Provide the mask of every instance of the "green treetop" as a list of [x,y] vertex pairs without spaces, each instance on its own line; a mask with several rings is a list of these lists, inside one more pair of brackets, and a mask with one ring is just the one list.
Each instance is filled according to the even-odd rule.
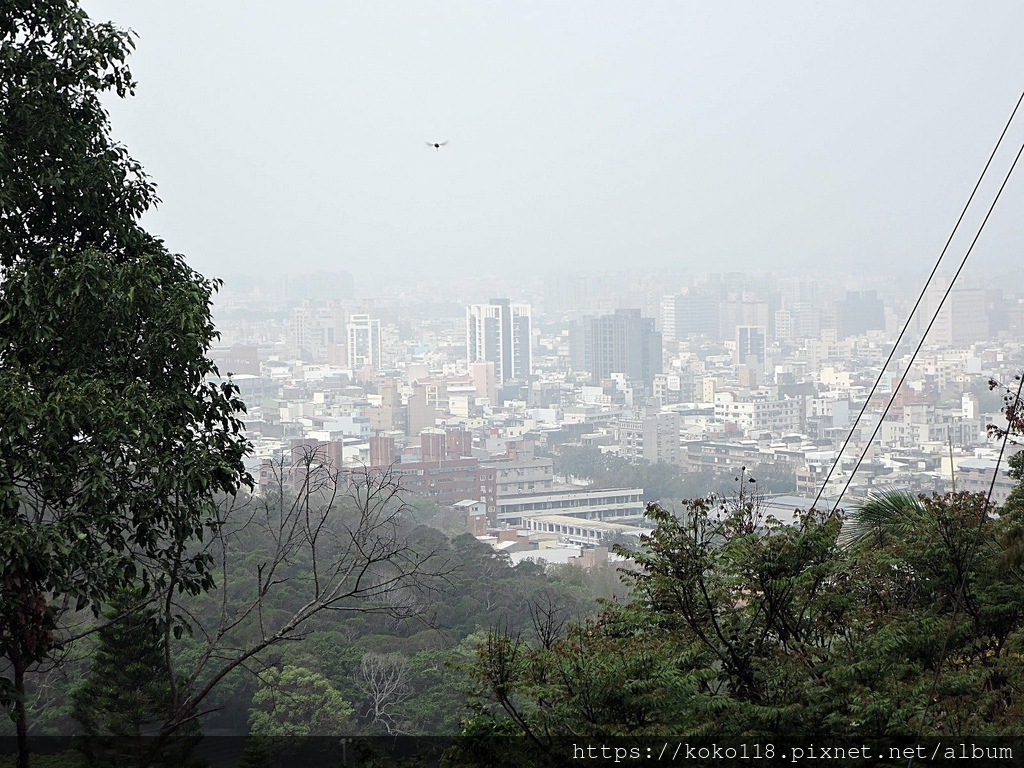
[[241,434],[243,406],[233,385],[209,383],[218,373],[206,354],[216,335],[209,307],[217,283],[201,276],[138,225],[140,215],[156,202],[153,186],[123,148],[112,140],[100,96],[107,91],[123,97],[134,87],[125,60],[133,45],[129,34],[108,24],[97,24],[72,0],[0,0],[0,651],[10,675],[0,689],[0,701],[14,710],[23,765],[27,765],[25,674],[72,638],[60,621],[67,609],[90,607],[96,612],[119,590],[133,583],[194,592],[210,587],[206,558],[187,555],[212,521],[212,495],[236,492],[248,479],[241,461],[249,447]]

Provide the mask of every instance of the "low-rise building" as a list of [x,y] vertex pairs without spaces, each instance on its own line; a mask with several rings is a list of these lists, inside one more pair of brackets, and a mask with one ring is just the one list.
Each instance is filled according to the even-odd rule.
[[626,536],[635,537],[649,533],[654,529],[650,526],[643,527],[620,523],[604,522],[563,515],[539,515],[525,519],[525,528],[532,532],[544,532],[557,534],[560,542],[590,547],[609,542],[613,538]]
[[642,518],[646,509],[641,488],[621,489],[559,490],[538,494],[499,498],[497,502],[497,520],[499,525],[522,526],[527,519],[536,515],[551,514],[585,519],[600,520]]
[[768,433],[779,435],[798,431],[801,423],[800,400],[774,397],[767,393],[742,394],[737,392],[717,392],[715,396],[715,417],[718,421],[735,423],[745,435]]

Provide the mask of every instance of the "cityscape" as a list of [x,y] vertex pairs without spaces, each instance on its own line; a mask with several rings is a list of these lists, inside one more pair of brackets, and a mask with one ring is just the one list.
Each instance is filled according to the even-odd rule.
[[1023,3],[919,3],[471,2],[132,2],[128,0],[0,0],[0,710],[0,768],[557,768],[584,759],[602,764],[775,765],[835,760],[879,767],[968,760],[1020,766],[1024,738],[1024,189],[1013,177],[1024,153]]
[[[392,467],[403,489],[446,512],[453,529],[472,533],[515,557],[557,562],[622,536],[646,533],[645,504],[662,501],[638,488],[587,488],[595,476],[566,476],[555,471],[555,459],[566,446],[591,449],[635,463],[664,464],[677,475],[726,478],[767,473],[774,479],[759,488],[769,509],[784,520],[810,508],[851,505],[885,488],[927,493],[992,490],[993,503],[1001,504],[1014,485],[987,425],[1004,424],[1002,391],[989,382],[1011,382],[1024,363],[1024,303],[1015,292],[992,286],[953,285],[937,277],[911,321],[912,283],[900,292],[891,278],[868,276],[828,279],[815,275],[733,273],[674,275],[557,272],[517,288],[505,278],[505,297],[488,297],[482,280],[415,286],[361,300],[350,274],[338,272],[271,280],[254,277],[227,283],[216,301],[221,339],[211,352],[222,374],[230,374],[248,405],[246,433],[254,445],[249,468],[266,483],[276,477],[267,470],[313,446],[341,467]],[[882,371],[905,324],[903,343]],[[919,355],[911,356],[930,324]]]

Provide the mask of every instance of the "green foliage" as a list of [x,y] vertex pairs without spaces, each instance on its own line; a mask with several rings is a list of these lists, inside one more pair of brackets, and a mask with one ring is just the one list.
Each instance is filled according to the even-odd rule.
[[[388,610],[337,611],[309,623],[310,636],[302,642],[283,643],[267,658],[277,666],[303,667],[322,675],[355,709],[350,725],[353,733],[376,734],[392,731],[439,736],[456,732],[472,681],[468,672],[478,644],[486,637],[486,628],[497,620],[523,631],[530,626],[530,605],[551,600],[566,618],[590,615],[596,608],[586,585],[551,576],[538,566],[511,568],[507,559],[469,535],[448,539],[435,531],[421,526],[402,532],[416,551],[434,550],[447,571],[443,591],[419,608],[420,620],[402,620]],[[274,546],[273,532],[249,523],[237,545],[239,556],[229,556],[225,565],[229,612],[236,610],[234,600],[245,595],[253,581],[261,553]],[[236,674],[222,682],[203,706],[217,709],[205,723],[212,728],[246,729],[251,702],[256,691],[249,675]],[[388,718],[374,716],[371,696],[360,666],[366,656],[402,657],[398,700],[377,688],[378,703],[387,705]],[[221,613],[220,595],[210,593],[190,600],[190,609],[197,625],[196,636],[175,644],[180,667],[191,668],[203,645],[202,635],[216,625]],[[288,581],[279,585],[265,604],[266,616],[289,615],[303,604],[304,555],[298,550],[291,552],[289,567],[277,574]],[[233,628],[229,641],[239,647],[253,642],[255,624]]]
[[[0,284],[0,303],[8,309],[0,321],[0,417],[4,424],[0,448],[0,504],[3,509],[5,572],[37,582],[41,592],[95,606],[129,579],[165,582],[166,550],[200,538],[211,519],[213,492],[235,492],[244,478],[241,461],[247,447],[240,434],[243,406],[232,384],[219,386],[205,381],[216,370],[204,354],[216,335],[208,309],[212,285],[191,271],[179,258],[163,252],[125,264],[94,250],[71,257],[55,256],[13,268]],[[174,575],[184,589],[195,591],[209,586],[200,558]]]
[[[731,471],[719,472],[710,471],[682,472],[678,467],[664,463],[632,462],[613,454],[601,452],[598,448],[564,445],[554,457],[556,474],[588,479],[595,488],[643,487],[645,499],[666,503],[682,499],[695,498],[711,493],[727,494],[735,491],[735,473]],[[761,463],[746,475],[755,478],[759,493],[792,493],[796,489],[795,472],[786,466]]]
[[0,653],[25,669],[45,658],[60,638],[54,636],[61,600],[74,609],[88,606],[96,610],[121,587],[140,580],[148,590],[172,588],[194,594],[212,586],[207,557],[189,551],[215,520],[214,492],[235,492],[246,478],[241,460],[247,449],[238,415],[245,410],[232,384],[208,384],[205,377],[216,372],[204,353],[215,336],[209,312],[210,284],[197,276],[177,257],[162,253],[125,264],[92,250],[73,258],[54,255],[42,263],[16,265],[0,283],[0,304],[7,309],[0,321],[0,504],[0,615],[14,620],[0,620]]
[[214,521],[212,494],[236,492],[248,479],[241,460],[247,450],[239,417],[245,410],[234,385],[209,382],[218,373],[206,354],[216,335],[209,310],[217,283],[203,278],[139,226],[139,216],[156,202],[153,186],[123,148],[112,140],[100,97],[108,91],[124,97],[134,86],[125,61],[132,47],[131,35],[108,24],[95,24],[73,0],[0,0],[0,651],[13,675],[0,686],[0,702],[13,707],[24,751],[26,673],[62,647],[61,612],[88,607],[97,613],[119,589],[141,582],[144,589],[172,589],[194,595],[212,586],[207,557],[190,553]]
[[522,736],[522,732],[513,720],[496,718],[492,712],[479,705],[472,714],[464,719],[455,742],[445,753],[442,765],[461,768],[517,768],[521,766],[533,766],[540,768],[559,764],[540,746]]
[[[1013,682],[1021,676],[1021,656],[1013,649],[1020,646],[1024,624],[1024,594],[1021,583],[1002,566],[1004,521],[991,519],[982,494],[961,494],[920,498],[920,513],[912,524],[894,526],[882,542],[870,539],[851,551],[847,565],[849,586],[856,601],[856,623],[851,622],[849,652],[836,660],[832,675],[848,692],[850,710],[871,716],[886,733],[909,735],[922,730],[933,735],[994,734],[1008,733],[1012,719],[1021,715],[1022,704]],[[931,699],[931,708],[920,704]]]
[[137,225],[138,217],[156,202],[154,187],[125,149],[110,138],[108,119],[99,97],[106,91],[124,97],[135,86],[125,61],[134,45],[130,34],[111,25],[94,23],[75,1],[64,0],[2,0],[0,6],[0,158],[0,264],[5,270],[18,262],[35,262],[54,252],[69,255],[93,248],[125,258],[136,258],[152,250],[156,242]]
[[589,479],[595,488],[640,487],[644,488],[644,497],[651,500],[681,498],[685,487],[678,468],[664,463],[651,464],[646,462],[632,463],[615,455],[601,452],[598,448],[588,448],[572,446],[562,446],[554,459],[554,469],[557,474]]
[[544,754],[555,755],[559,739],[570,733],[585,739],[680,736],[692,741],[768,739],[795,743],[848,738],[878,739],[1016,735],[1024,705],[1017,683],[1024,674],[1024,584],[1001,566],[1005,522],[990,517],[983,496],[968,494],[913,498],[893,494],[872,499],[860,511],[860,536],[841,539],[842,515],[810,512],[789,526],[761,513],[756,496],[725,502],[713,497],[689,502],[681,517],[652,504],[648,514],[657,526],[636,555],[638,569],[626,575],[633,588],[630,605],[610,605],[597,620],[572,624],[553,642],[511,631],[492,631],[479,653],[476,668],[478,716],[462,731],[455,752],[479,753],[481,732],[514,732]]
[[714,714],[710,722],[695,723],[699,728],[713,727],[756,737],[787,731],[793,738],[812,737],[818,724],[798,707],[812,681],[807,679],[840,631],[845,607],[840,596],[829,589],[840,522],[837,517],[814,512],[805,514],[796,526],[787,526],[760,512],[756,499],[727,503],[712,498],[691,502],[685,521],[654,506],[648,513],[657,526],[636,558],[639,569],[628,576],[642,605],[653,614],[653,627],[674,632],[695,673],[700,673],[707,701],[698,708]]
[[251,734],[237,764],[237,768],[274,768],[275,762],[271,740],[259,734]]
[[338,736],[346,734],[351,728],[350,718],[355,710],[324,676],[310,669],[285,665],[281,670],[271,668],[260,674],[261,686],[253,697],[250,722],[253,733],[279,747],[288,741],[313,736]]
[[91,766],[134,766],[153,760],[185,766],[189,763],[189,754],[200,737],[197,721],[192,721],[182,726],[161,745],[154,749],[152,732],[162,726],[173,701],[172,687],[163,653],[162,632],[154,608],[143,606],[142,590],[123,590],[112,601],[106,617],[109,621],[99,629],[99,644],[93,655],[88,677],[71,692],[72,716],[79,726],[75,746]]
[[905,490],[892,489],[880,492],[871,492],[866,499],[854,505],[842,535],[844,541],[854,544],[866,544],[878,547],[883,546],[891,540],[893,536],[906,535],[923,523],[925,511],[922,503],[918,496]]
[[[469,674],[478,644],[486,639],[486,629],[498,620],[518,631],[531,631],[531,605],[554,605],[561,622],[594,614],[592,575],[580,568],[558,567],[549,572],[531,562],[515,569],[491,548],[466,535],[451,540],[430,529],[407,524],[400,533],[416,551],[434,550],[447,573],[443,590],[421,606],[419,620],[401,620],[384,604],[368,603],[369,612],[345,609],[315,617],[305,626],[309,636],[301,642],[289,641],[266,651],[259,658],[279,669],[287,665],[319,673],[356,710],[350,719],[351,734],[370,735],[388,731],[381,722],[374,723],[367,692],[360,682],[360,663],[366,654],[399,655],[404,659],[404,690],[393,715],[400,732],[432,736],[456,734],[463,717],[468,693],[475,685]],[[259,566],[275,548],[275,527],[265,527],[246,512],[237,531],[230,521],[220,528],[218,535],[233,533],[223,573],[226,590],[186,597],[194,631],[171,643],[172,663],[182,677],[200,669],[190,690],[202,690],[218,667],[203,661],[209,636],[216,636],[225,602],[229,619],[241,615],[255,586]],[[218,682],[199,708],[210,712],[202,720],[205,729],[246,733],[253,698],[262,683],[240,667]],[[307,553],[297,547],[274,575],[281,580],[263,601],[265,621],[290,616],[305,604],[309,582]],[[229,650],[248,647],[259,639],[260,624],[254,619],[232,627],[221,644]],[[60,715],[66,695],[59,678],[50,686],[54,727],[70,730]],[[610,582],[602,589],[624,591],[612,567],[601,570],[600,580]]]
[[1010,457],[1007,461],[1009,476],[1017,482],[999,511],[1007,524],[1007,529],[1004,535],[1005,550],[1002,562],[1005,567],[1024,577],[1024,450]]
[[[758,492],[767,494],[776,493],[795,493],[797,489],[795,469],[790,464],[781,463],[759,463],[748,473],[748,477],[754,478]],[[690,497],[700,494],[690,493]]]
[[1007,473],[1016,483],[1003,506],[1001,513],[1005,516],[1011,515],[1024,519],[1024,450],[1012,455],[1007,461]]
[[451,735],[457,732],[472,683],[470,672],[478,645],[485,640],[486,634],[481,631],[468,636],[452,647],[421,651],[410,659],[408,667],[408,682],[413,693],[403,707],[403,713],[418,733],[432,735],[446,734]]

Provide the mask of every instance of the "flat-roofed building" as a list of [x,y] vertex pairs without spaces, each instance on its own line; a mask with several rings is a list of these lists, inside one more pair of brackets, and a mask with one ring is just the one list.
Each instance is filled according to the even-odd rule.
[[530,305],[511,302],[507,299],[491,299],[489,303],[469,305],[466,310],[468,364],[491,361],[494,365],[494,376],[499,387],[512,380],[525,381],[530,377],[532,361],[532,314]]
[[680,416],[677,412],[634,413],[633,418],[623,417],[612,423],[617,439],[620,456],[634,463],[641,460],[653,463],[664,463],[676,466],[680,463]]
[[403,491],[431,499],[439,505],[449,507],[464,500],[483,500],[487,505],[488,523],[493,525],[496,499],[495,482],[495,470],[480,466],[476,458],[459,458],[434,461],[404,462],[391,465],[388,471]]
[[346,325],[348,366],[354,370],[368,366],[378,370],[381,366],[381,324],[379,319],[373,318],[367,314],[351,314]]
[[598,520],[642,518],[646,509],[642,488],[621,489],[560,490],[537,494],[500,498],[497,502],[497,519],[499,525],[520,526],[530,517],[543,514],[552,514]]
[[628,381],[642,382],[647,388],[651,387],[655,375],[662,372],[662,334],[656,330],[654,318],[642,317],[640,309],[616,309],[614,314],[586,319],[572,331],[570,342],[573,369],[578,372],[588,372],[594,385],[611,378],[615,373],[623,374]]
[[638,537],[643,534],[648,534],[654,529],[650,526],[638,526],[626,524],[583,519],[571,516],[546,514],[524,519],[524,527],[531,532],[553,533],[557,535],[560,542],[585,546],[597,546],[615,537],[630,536]]
[[747,395],[731,392],[715,393],[715,419],[725,423],[734,423],[745,435],[758,434],[767,432],[779,435],[798,431],[801,425],[800,413],[801,401],[795,398],[771,397],[766,394],[751,394]]
[[526,458],[522,459],[481,462],[481,466],[495,469],[497,494],[499,498],[512,497],[550,491],[553,486],[553,460],[549,458]]
[[993,478],[996,472],[996,460],[989,458],[974,458],[960,461],[957,465],[956,478],[957,490],[967,492],[988,494],[991,487],[991,502],[996,505],[1002,505],[1016,485],[1016,481],[1009,477],[1006,461],[1002,462],[994,483]]

